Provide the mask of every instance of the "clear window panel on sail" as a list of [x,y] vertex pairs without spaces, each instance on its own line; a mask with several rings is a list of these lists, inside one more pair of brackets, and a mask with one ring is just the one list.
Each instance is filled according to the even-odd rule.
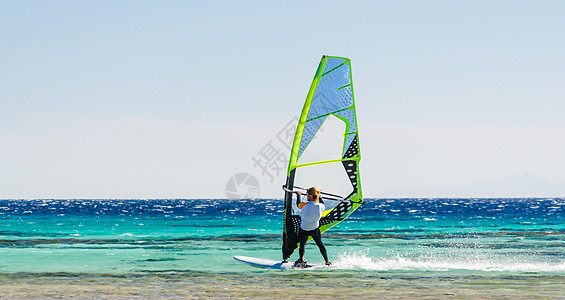
[[298,160],[298,168],[296,169],[294,185],[299,187],[308,188],[314,185],[323,192],[329,193],[336,196],[322,195],[328,210],[339,203],[336,199],[347,197],[353,190],[351,182],[341,160],[343,153],[344,144],[347,138],[347,124],[342,120],[332,115],[325,117],[321,126],[316,132],[312,132],[313,137],[302,152]]

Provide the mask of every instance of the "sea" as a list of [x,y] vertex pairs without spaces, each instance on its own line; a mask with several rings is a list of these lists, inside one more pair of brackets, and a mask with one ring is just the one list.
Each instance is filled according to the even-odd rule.
[[[0,299],[57,298],[104,299],[174,298],[197,299],[204,298],[389,299],[565,299],[565,198],[525,198],[521,199],[369,199],[347,219],[322,235],[333,266],[304,269],[282,270],[256,268],[234,260],[232,256],[239,255],[281,260],[283,205],[282,199],[229,200],[221,199],[123,200],[119,199],[81,200],[40,199],[32,200],[0,200]],[[305,256],[310,263],[323,264],[323,259],[314,243],[308,243]],[[298,259],[296,252],[290,259]]]

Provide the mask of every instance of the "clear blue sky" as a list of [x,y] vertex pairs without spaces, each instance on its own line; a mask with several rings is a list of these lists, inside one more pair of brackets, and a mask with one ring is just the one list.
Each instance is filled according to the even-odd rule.
[[226,181],[237,172],[255,173],[261,182],[263,197],[280,197],[280,182],[266,182],[250,160],[286,123],[299,113],[319,59],[324,54],[351,57],[363,159],[361,169],[366,196],[376,196],[385,191],[420,186],[458,185],[528,173],[551,183],[565,183],[565,84],[565,1],[279,1],[2,1],[0,9],[0,198],[223,198]]

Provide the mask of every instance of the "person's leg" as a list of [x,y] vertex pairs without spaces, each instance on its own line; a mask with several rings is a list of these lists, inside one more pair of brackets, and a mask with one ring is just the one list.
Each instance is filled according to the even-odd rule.
[[312,236],[313,239],[318,247],[320,251],[320,252],[325,260],[326,263],[330,262],[329,261],[327,254],[326,248],[322,242],[321,238],[321,234],[319,228],[315,230]]
[[308,237],[308,235],[304,230],[300,229],[299,232],[299,236],[298,234],[300,246],[299,249],[299,255],[300,261],[303,261],[304,256],[305,252],[305,247]]

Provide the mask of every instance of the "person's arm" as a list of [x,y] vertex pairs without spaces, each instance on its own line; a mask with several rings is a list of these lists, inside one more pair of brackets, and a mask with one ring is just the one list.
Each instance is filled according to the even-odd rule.
[[293,192],[297,195],[296,202],[297,207],[300,209],[301,209],[301,203],[302,205],[301,198],[301,193],[302,192],[298,191]]
[[297,200],[296,200],[297,202],[296,203],[298,208],[301,209],[308,203],[301,202],[301,192],[299,191],[295,191],[295,193],[297,196]]

